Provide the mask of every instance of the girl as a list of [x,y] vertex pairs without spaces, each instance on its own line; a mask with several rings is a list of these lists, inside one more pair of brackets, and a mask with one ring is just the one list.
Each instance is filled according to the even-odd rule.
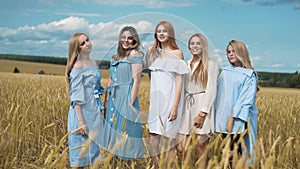
[[[242,140],[243,139],[246,145],[248,153],[252,155],[254,146],[256,142],[257,129],[258,117],[258,110],[255,103],[256,99],[257,85],[257,75],[252,66],[251,63],[246,45],[242,42],[237,40],[231,40],[226,48],[228,61],[232,65],[223,68],[218,81],[217,98],[216,100],[215,131],[221,133],[225,138],[228,134],[233,140],[233,135],[237,133],[237,137],[232,141],[232,150],[234,145],[238,143],[239,138],[243,136]],[[242,153],[242,149],[239,143],[239,153]]]
[[[164,145],[164,150],[169,149],[169,168],[173,158],[172,158],[175,153],[175,139],[177,136],[181,120],[183,103],[183,75],[188,73],[188,68],[183,59],[183,55],[176,43],[174,29],[171,23],[162,20],[156,27],[154,35],[155,41],[153,45],[149,47],[147,54],[147,60],[150,65],[151,75],[150,98],[150,105],[148,119],[148,124],[150,135],[151,155],[159,155],[159,146],[160,140]],[[166,145],[167,143],[171,143],[171,145]],[[152,61],[150,58],[152,55]]]
[[[183,147],[185,147],[185,135],[189,136],[194,131],[199,140],[196,146],[198,154],[199,160],[204,152],[207,146],[209,141],[209,137],[214,131],[214,100],[215,102],[217,84],[218,70],[217,64],[210,60],[208,56],[208,44],[207,40],[204,35],[200,34],[194,34],[189,40],[188,47],[193,57],[187,62],[189,67],[189,75],[186,79],[185,92],[185,106],[182,120],[181,125],[179,132],[179,141],[183,139]],[[200,168],[206,168],[208,159],[206,157]],[[178,151],[182,151],[181,143],[179,145]]]
[[[68,117],[68,132],[70,133],[68,137],[70,162],[70,167],[81,167],[88,166],[94,163],[95,159],[99,156],[100,152],[98,144],[99,144],[99,135],[103,133],[103,126],[104,122],[102,116],[101,111],[104,107],[101,102],[99,96],[103,94],[104,89],[100,86],[101,75],[96,62],[90,58],[90,53],[92,49],[92,44],[87,35],[83,33],[75,33],[70,40],[69,45],[67,64],[66,72],[67,88],[70,95],[70,105]],[[81,155],[84,145],[88,140],[92,140],[90,144],[84,146],[87,148],[87,152]]]
[[[106,116],[106,121],[108,124],[108,132],[107,143],[110,151],[123,160],[127,160],[144,157],[144,146],[142,138],[142,122],[140,116],[140,110],[138,96],[140,86],[141,76],[143,65],[142,56],[143,58],[143,53],[139,51],[140,41],[136,29],[130,26],[126,26],[121,31],[119,35],[119,41],[117,51],[117,55],[113,56],[111,61],[110,74],[107,91],[108,93],[108,102]],[[112,150],[116,147],[116,151]]]

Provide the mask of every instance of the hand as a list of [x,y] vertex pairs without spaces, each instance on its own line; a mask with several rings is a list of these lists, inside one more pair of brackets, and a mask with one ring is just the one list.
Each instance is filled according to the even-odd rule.
[[176,120],[177,119],[178,111],[177,109],[172,107],[170,113],[169,111],[168,120],[171,121]]
[[226,124],[226,131],[229,133],[231,133],[233,128],[234,117],[233,116],[229,116],[229,117]]
[[87,128],[85,123],[83,122],[79,122],[78,125],[79,130],[80,128],[79,133],[82,135],[86,135],[87,133]]
[[206,113],[201,112],[195,117],[194,121],[194,125],[196,128],[200,128],[201,129],[202,128],[206,117]]

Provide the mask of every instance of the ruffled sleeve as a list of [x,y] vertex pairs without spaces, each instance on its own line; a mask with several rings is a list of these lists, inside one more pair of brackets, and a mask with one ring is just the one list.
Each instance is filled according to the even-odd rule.
[[71,106],[74,107],[75,105],[76,104],[81,105],[85,104],[85,95],[83,83],[84,78],[82,74],[75,72],[71,72],[70,92],[70,98]]
[[153,71],[158,70],[166,71],[169,72],[173,72],[179,74],[187,74],[189,70],[187,65],[186,62],[180,59],[168,58],[158,58],[150,65],[149,69]]

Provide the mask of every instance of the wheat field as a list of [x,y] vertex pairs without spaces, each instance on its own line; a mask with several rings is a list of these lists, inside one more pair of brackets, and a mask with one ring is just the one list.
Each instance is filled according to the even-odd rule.
[[[0,112],[1,116],[0,123],[1,136],[0,137],[0,168],[22,168],[26,169],[55,168],[69,168],[67,141],[67,119],[69,99],[65,91],[65,80],[63,76],[45,75],[15,73],[7,73],[1,72],[0,75]],[[300,89],[261,88],[257,97],[257,105],[259,109],[259,121],[257,145],[255,148],[256,154],[256,159],[252,168],[296,169],[300,167],[300,138],[299,134],[300,128]],[[226,149],[226,140],[221,140],[218,135],[214,135],[212,138],[206,153],[209,158],[208,168],[227,168],[226,160],[229,156]],[[192,140],[190,145],[186,147],[186,154],[192,154],[183,158],[175,158],[175,164],[176,168],[197,168],[200,160],[193,157],[194,141]],[[139,96],[142,111],[146,111],[149,104],[149,79],[144,75]],[[117,159],[116,168],[149,168],[153,167],[151,158],[145,158],[130,164]],[[237,157],[234,161],[233,166],[246,168],[243,157]],[[112,156],[108,156],[106,160],[102,166],[93,166],[90,168],[111,168],[109,161]],[[107,82],[108,71],[101,71],[103,75],[102,85],[105,87]],[[167,159],[163,157],[159,164],[161,168],[165,168]],[[147,129],[144,125],[144,135],[147,136]],[[191,163],[187,161],[195,160]]]

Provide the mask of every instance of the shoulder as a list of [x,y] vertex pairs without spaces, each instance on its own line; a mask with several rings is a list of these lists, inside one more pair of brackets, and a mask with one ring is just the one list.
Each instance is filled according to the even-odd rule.
[[130,56],[139,56],[139,51],[137,50],[131,50],[130,52]]
[[216,62],[210,59],[209,59],[208,63],[209,67],[212,67],[214,69],[218,69],[218,66]]
[[91,66],[97,66],[97,62],[95,60],[91,60]]
[[220,71],[218,66],[217,63],[210,59],[208,62],[208,71],[214,73],[221,73],[218,71]]
[[79,69],[83,68],[83,64],[80,62],[78,61],[77,60],[73,66],[73,68],[78,69]]
[[154,44],[152,44],[148,47],[147,52],[151,52],[155,47],[154,48]]
[[183,59],[182,60],[184,59],[183,52],[181,50],[177,49],[176,49],[171,52],[175,54],[173,55],[179,59]]
[[132,57],[143,57],[144,55],[145,54],[141,51],[137,50],[131,50],[129,56]]

